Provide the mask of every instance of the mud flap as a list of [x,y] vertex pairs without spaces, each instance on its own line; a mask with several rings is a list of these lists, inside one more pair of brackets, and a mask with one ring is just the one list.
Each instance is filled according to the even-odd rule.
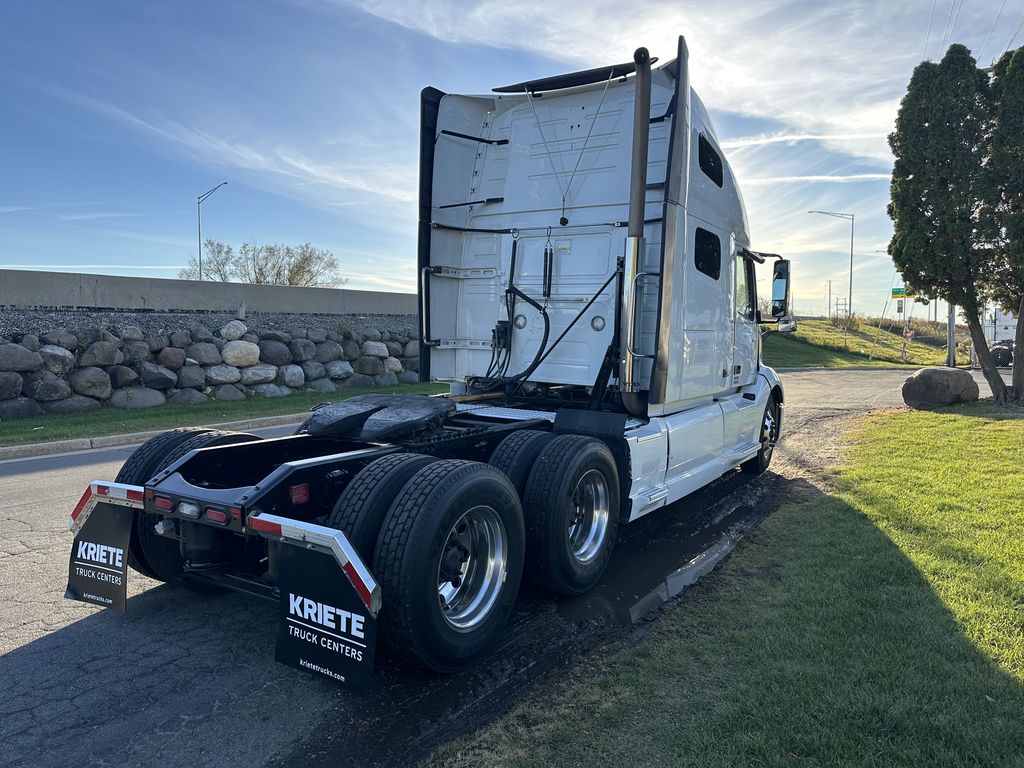
[[97,503],[74,539],[69,562],[69,572],[65,598],[110,608],[124,613],[126,608],[127,570],[127,549],[135,512],[132,508],[105,503]]
[[280,592],[279,615],[280,620],[275,655],[275,661],[342,683],[348,688],[364,694],[369,690],[372,676],[376,635],[376,620],[351,582],[331,555],[291,544],[281,544],[278,583]]

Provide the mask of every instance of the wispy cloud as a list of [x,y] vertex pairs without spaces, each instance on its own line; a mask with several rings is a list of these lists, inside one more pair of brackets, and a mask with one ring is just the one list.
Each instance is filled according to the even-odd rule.
[[0,269],[14,269],[39,271],[97,269],[126,270],[144,270],[159,271],[183,269],[186,265],[182,264],[160,265],[99,264],[49,264],[41,265],[36,264],[0,264]]
[[148,214],[132,212],[112,212],[110,213],[94,213],[72,214],[57,214],[55,218],[66,221],[85,221],[103,219],[140,217]]
[[858,174],[838,175],[797,175],[754,178],[747,178],[743,180],[743,186],[747,187],[766,186],[781,184],[836,183],[853,183],[869,181],[888,181],[892,178],[890,173],[862,173]]
[[849,141],[877,140],[886,138],[873,133],[849,134],[806,134],[792,133],[738,138],[722,140],[719,144],[724,148],[729,149],[783,143],[792,143],[806,141],[828,142]]
[[386,156],[364,157],[358,162],[330,162],[310,157],[296,149],[279,145],[254,145],[206,130],[192,127],[157,115],[143,117],[113,103],[65,88],[51,87],[50,91],[59,98],[102,115],[162,143],[172,150],[201,163],[221,168],[231,168],[259,175],[276,177],[276,181],[304,185],[324,185],[337,191],[363,193],[404,203],[412,203],[415,199],[415,185],[410,183],[410,167],[389,160]]

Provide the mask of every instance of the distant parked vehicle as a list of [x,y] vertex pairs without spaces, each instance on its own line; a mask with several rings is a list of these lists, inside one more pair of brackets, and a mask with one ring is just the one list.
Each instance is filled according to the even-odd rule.
[[991,353],[995,364],[999,367],[1008,367],[1012,366],[1014,349],[1014,342],[1011,340],[1003,340],[992,343],[990,346]]

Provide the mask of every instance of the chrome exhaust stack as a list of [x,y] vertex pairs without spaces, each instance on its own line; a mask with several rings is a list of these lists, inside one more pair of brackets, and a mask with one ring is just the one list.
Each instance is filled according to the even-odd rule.
[[640,385],[637,379],[637,360],[648,356],[635,352],[637,290],[639,281],[643,278],[642,261],[645,247],[644,230],[650,122],[651,80],[651,59],[647,49],[642,47],[634,52],[635,74],[635,92],[628,227],[622,276],[622,303],[619,358],[619,383],[623,404],[632,415],[646,416],[646,404],[639,394]]

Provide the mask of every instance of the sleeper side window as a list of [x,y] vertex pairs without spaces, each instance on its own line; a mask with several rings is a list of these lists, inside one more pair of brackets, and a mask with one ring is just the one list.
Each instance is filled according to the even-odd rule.
[[721,268],[721,241],[717,235],[700,227],[696,228],[694,246],[696,268],[702,273],[716,280],[720,278]]
[[698,151],[699,157],[699,164],[702,171],[707,176],[719,187],[723,187],[723,163],[720,155],[703,134],[700,134]]

